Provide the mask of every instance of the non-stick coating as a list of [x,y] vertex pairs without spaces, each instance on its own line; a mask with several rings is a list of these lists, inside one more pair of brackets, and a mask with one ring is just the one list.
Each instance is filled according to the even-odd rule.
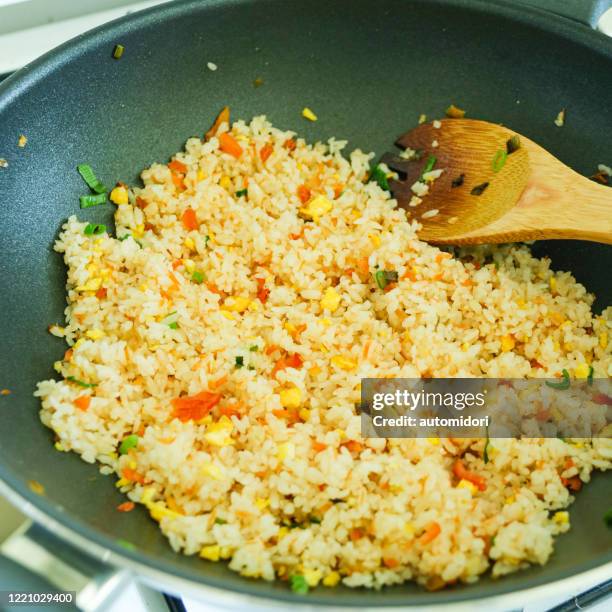
[[[298,131],[309,139],[348,138],[351,146],[381,153],[424,112],[430,117],[441,116],[450,102],[467,109],[469,116],[503,123],[531,137],[578,171],[590,175],[601,161],[609,163],[612,119],[612,52],[610,42],[582,26],[544,14],[480,1],[319,0],[305,1],[231,1],[174,3],[84,35],[0,86],[0,156],[9,160],[8,168],[0,169],[2,353],[0,384],[13,392],[0,400],[0,477],[33,503],[83,535],[121,552],[116,539],[133,541],[138,550],[122,553],[168,572],[229,589],[276,597],[293,597],[284,584],[245,580],[223,565],[175,555],[142,509],[123,515],[114,510],[121,498],[110,479],[72,455],[53,451],[52,434],[38,422],[38,403],[32,396],[36,381],[55,376],[51,364],[63,354],[65,344],[47,333],[47,324],[63,321],[65,272],[60,257],[51,250],[60,225],[72,213],[84,220],[111,223],[112,205],[80,212],[77,197],[87,191],[74,166],[89,162],[106,184],[137,181],[139,170],[178,151],[188,136],[203,134],[222,105],[230,105],[235,119],[264,113],[278,126]],[[610,504],[610,476],[597,475],[572,507],[572,533],[559,538],[551,563],[496,581],[485,579],[477,584],[429,594],[411,584],[375,592],[317,589],[308,601],[350,606],[437,603],[513,591],[561,578],[610,560],[611,533],[606,530],[601,517]],[[554,268],[571,270],[586,287],[598,294],[597,309],[610,303],[611,248],[585,243],[539,243],[534,250],[552,257]],[[46,497],[35,496],[25,484],[32,479],[45,486]],[[559,129],[552,122],[561,108],[567,107],[566,127]],[[308,123],[300,115],[306,105],[320,116],[316,123]],[[119,62],[110,57],[115,42],[126,46]],[[26,148],[16,147],[21,133],[29,137]],[[207,61],[217,63],[218,71],[207,70]],[[259,89],[252,85],[257,77],[265,82]]]

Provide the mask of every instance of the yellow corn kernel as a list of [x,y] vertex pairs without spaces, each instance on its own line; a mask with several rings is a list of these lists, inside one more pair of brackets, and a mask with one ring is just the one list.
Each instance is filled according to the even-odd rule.
[[461,489],[465,489],[469,490],[472,494],[476,493],[477,489],[477,487],[471,482],[467,480],[463,479],[462,478],[456,486],[456,488]]
[[286,459],[290,459],[294,458],[295,454],[295,445],[290,442],[286,442],[278,445],[277,450],[277,457],[280,461],[284,461]]
[[377,248],[381,246],[381,239],[379,235],[375,234],[369,234],[368,236],[375,248]]
[[187,272],[192,273],[194,272],[195,268],[195,263],[193,260],[189,259],[183,259],[183,264]]
[[575,368],[574,373],[577,379],[578,378],[587,378],[589,375],[590,371],[590,367],[587,363],[583,363],[581,364]]
[[200,551],[199,555],[201,558],[213,561],[218,561],[221,557],[221,547],[218,545],[211,545],[207,546],[204,546]]
[[144,235],[145,229],[143,224],[139,224],[134,228],[133,229],[132,233],[134,238],[137,239],[141,239]]
[[109,197],[112,202],[118,205],[128,204],[129,200],[128,196],[128,192],[126,188],[122,186],[116,186],[111,192]]
[[230,189],[231,185],[231,180],[229,176],[225,175],[223,176],[222,176],[219,182],[219,184],[222,188],[226,189]]
[[316,587],[320,581],[322,577],[322,572],[319,570],[304,570],[303,575],[306,582],[310,587]]
[[321,322],[325,327],[329,327],[332,323],[332,321],[328,318],[323,318],[322,317]]
[[184,246],[191,250],[193,250],[195,249],[195,245],[194,240],[190,237],[186,237],[183,244],[184,244]]
[[281,403],[283,407],[291,409],[296,409],[300,407],[301,401],[301,392],[299,388],[295,387],[292,387],[287,389],[283,389],[279,394]]
[[553,522],[560,525],[569,523],[569,513],[566,511],[557,511],[553,516]]
[[293,335],[297,330],[297,328],[292,323],[288,322],[286,322],[283,327],[290,335]]
[[316,222],[317,222],[320,216],[329,212],[333,207],[332,202],[325,197],[320,195],[310,200],[305,208],[299,208],[299,212]]
[[234,551],[234,548],[230,546],[221,546],[220,549],[220,558],[223,559],[227,559],[231,557]]
[[603,332],[599,334],[599,346],[603,349],[607,348],[608,342],[608,336],[607,332]]
[[202,470],[201,470],[203,474],[211,477],[217,480],[223,480],[222,472],[218,465],[211,463],[207,463],[202,466]]
[[258,498],[254,501],[256,506],[259,510],[263,510],[270,505],[270,499]]
[[205,179],[205,175],[202,169],[198,169],[196,178],[198,182],[200,182]]
[[325,353],[329,352],[329,348],[323,343],[321,343],[319,347],[321,351]]
[[56,372],[61,373],[63,365],[63,362],[60,360],[54,362],[53,367]]
[[117,488],[121,488],[129,484],[131,482],[130,481],[124,478],[120,478],[115,484],[115,485]]
[[331,360],[334,365],[341,369],[346,371],[350,371],[356,369],[358,364],[355,360],[348,358],[340,356],[334,356]]
[[516,500],[516,499],[514,495],[512,495],[505,499],[504,503],[507,505],[513,504]]
[[224,415],[219,420],[219,421],[208,426],[204,438],[211,444],[222,447],[230,445],[234,443],[231,437],[229,437],[234,427],[232,421]]
[[403,528],[404,532],[407,536],[411,536],[415,533],[415,529],[412,523],[408,522],[406,522]]
[[317,117],[312,110],[307,107],[305,107],[302,111],[302,116],[310,121],[317,121]]
[[177,518],[182,516],[182,515],[174,511],[167,508],[159,503],[150,503],[148,507],[151,517],[155,520],[159,522],[162,518]]
[[277,541],[281,541],[283,538],[287,536],[289,532],[289,528],[283,526],[279,528],[277,536]]
[[435,445],[439,445],[440,443],[440,439],[438,438],[428,437],[427,440],[430,444]]
[[509,334],[502,336],[501,343],[501,347],[503,352],[507,352],[513,350],[515,346],[515,340],[513,336]]
[[470,346],[471,345],[467,342],[463,342],[461,346],[462,351],[464,351],[465,352],[469,350]]
[[66,450],[60,442],[56,442],[54,445],[54,448],[58,451],[62,452]]
[[102,330],[98,329],[92,329],[94,330],[89,330],[85,333],[86,337],[92,340],[96,340],[100,339],[105,336],[105,334]]
[[241,313],[245,311],[251,302],[250,298],[239,296],[237,297],[230,298],[230,302],[226,301],[223,308],[231,312],[236,312]]
[[341,297],[339,293],[332,287],[328,287],[324,293],[323,297],[320,303],[322,310],[328,310],[333,313],[338,307],[341,301]]
[[345,439],[346,437],[346,432],[342,429],[338,428],[334,430],[338,435],[341,440]]
[[340,574],[336,571],[332,571],[332,572],[325,576],[322,581],[322,584],[327,587],[332,587],[336,586],[339,582],[341,578]]
[[112,272],[112,270],[108,268],[104,268],[100,273],[101,278],[103,279],[107,279],[111,276]]
[[305,422],[309,420],[310,416],[310,410],[306,409],[307,408],[303,408],[301,409],[300,409],[298,414],[299,414],[300,419]]
[[549,280],[549,283],[551,291],[554,292],[557,290],[557,281],[555,277],[553,276],[551,276]]
[[521,309],[523,309],[526,307],[526,303],[524,300],[520,299],[516,301],[517,306]]
[[102,279],[100,277],[96,277],[89,280],[83,285],[77,287],[76,290],[79,291],[97,291],[100,287],[102,283]]
[[560,313],[555,311],[551,311],[549,314],[550,318],[556,325],[560,326],[564,324],[565,320],[564,316]]
[[98,270],[98,265],[92,262],[86,266],[86,270],[92,275],[94,275]]
[[321,372],[322,371],[320,367],[316,365],[313,365],[308,371],[311,376],[315,376]]
[[221,313],[226,319],[231,320],[235,320],[235,318],[233,314],[227,310],[221,309]]

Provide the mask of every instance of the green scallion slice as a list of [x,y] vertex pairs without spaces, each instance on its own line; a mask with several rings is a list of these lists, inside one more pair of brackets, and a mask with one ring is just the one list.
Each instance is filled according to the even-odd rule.
[[483,452],[483,462],[486,464],[490,461],[489,452],[490,443],[489,432],[488,426],[486,426],[486,441]]
[[192,274],[191,279],[194,283],[199,284],[201,284],[204,280],[204,275],[202,272],[195,270]]
[[220,517],[216,517],[214,521],[215,524],[222,525],[227,524],[227,521],[224,519]]
[[304,576],[297,574],[290,577],[290,583],[291,589],[294,593],[301,594],[307,594],[309,590],[309,587]]
[[235,368],[238,369],[242,368],[244,365],[244,357],[242,356],[237,356],[235,359]]
[[112,57],[117,60],[121,58],[124,52],[125,48],[124,46],[120,44],[116,44],[113,50]]
[[68,380],[78,385],[79,386],[86,388],[92,388],[98,386],[98,383],[87,383],[78,379],[77,379],[73,376],[68,376],[67,379]]
[[127,454],[130,449],[137,447],[139,439],[139,435],[133,434],[125,437],[122,441],[119,448],[119,454],[123,455]]
[[204,241],[205,246],[207,246],[209,241],[210,241],[210,236],[206,235],[205,234]]
[[375,167],[371,169],[370,180],[375,180],[380,187],[385,190],[390,190],[390,187],[388,181],[386,172],[382,169],[380,165],[376,165]]
[[81,164],[77,166],[78,172],[89,187],[93,191],[98,194],[102,194],[107,192],[106,186],[96,177],[94,172],[90,165],[86,164]]
[[248,189],[244,188],[246,189],[237,190],[235,194],[237,198],[244,196],[246,197],[248,193]]
[[606,525],[610,528],[612,528],[612,508],[610,508],[604,515],[604,521]]
[[374,275],[375,280],[377,284],[380,289],[384,289],[391,283],[398,282],[399,276],[397,271],[387,270],[378,270]]
[[587,377],[587,381],[589,386],[592,386],[593,384],[594,369],[593,366],[589,366],[589,371]]
[[84,230],[84,234],[90,236],[95,235],[99,235],[106,232],[106,226],[102,224],[95,224],[89,223]]
[[421,179],[422,179],[425,174],[433,170],[437,161],[436,157],[432,155],[429,155],[422,172]]
[[568,370],[563,368],[562,372],[563,380],[560,382],[554,382],[546,381],[546,385],[554,389],[561,390],[565,390],[569,389],[570,385],[570,376]]
[[258,345],[253,345],[249,347],[249,351],[253,352],[257,352],[259,349]]
[[179,328],[178,322],[175,321],[168,324],[168,326],[169,328],[174,330]]
[[494,172],[499,172],[504,166],[506,162],[508,154],[506,151],[500,149],[496,153],[492,161],[492,167]]
[[80,196],[80,208],[83,209],[105,204],[107,200],[107,196],[105,192],[100,194]]

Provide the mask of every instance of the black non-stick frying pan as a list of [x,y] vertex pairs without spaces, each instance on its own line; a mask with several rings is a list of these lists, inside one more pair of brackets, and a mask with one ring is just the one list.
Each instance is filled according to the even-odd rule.
[[[59,534],[94,554],[131,567],[167,588],[220,589],[274,599],[296,600],[284,584],[245,580],[222,565],[174,554],[152,520],[141,510],[119,516],[115,509],[121,498],[112,481],[74,455],[54,451],[51,433],[38,422],[38,403],[32,396],[36,381],[53,377],[52,362],[63,354],[65,344],[47,333],[47,324],[63,321],[65,272],[60,256],[51,250],[60,225],[70,215],[111,225],[112,205],[80,212],[77,204],[84,187],[74,167],[79,163],[91,163],[104,183],[137,182],[139,170],[178,151],[189,136],[203,134],[220,108],[229,104],[236,119],[264,113],[279,127],[297,130],[308,139],[349,138],[350,146],[384,153],[399,134],[414,126],[420,113],[439,117],[451,102],[467,110],[469,116],[503,123],[534,139],[580,173],[592,174],[598,163],[610,163],[612,132],[612,42],[582,23],[514,3],[473,0],[225,0],[175,2],[110,24],[66,44],[7,80],[0,88],[0,154],[9,164],[0,170],[1,342],[0,388],[9,388],[12,394],[0,397],[0,479],[14,500],[27,501],[27,511]],[[552,561],[497,581],[489,579],[429,594],[411,583],[377,592],[320,588],[309,594],[308,603],[348,606],[426,605],[494,596],[563,579],[612,562],[612,535],[601,518],[612,502],[611,475],[596,474],[571,509],[572,532],[559,538]],[[597,293],[597,311],[610,304],[612,249],[599,245],[566,241],[535,244],[537,255],[549,255],[556,269],[570,270],[591,291]],[[542,2],[592,21],[594,2]],[[300,115],[304,105],[315,110],[320,120],[309,124]],[[561,108],[568,109],[565,127],[557,128],[552,122]],[[46,494],[38,495],[27,486],[28,480],[42,483]],[[116,42],[126,47],[120,61],[111,57]],[[26,148],[16,146],[20,133],[29,137]],[[207,61],[218,65],[218,71],[207,70]],[[257,77],[265,84],[254,88]]]

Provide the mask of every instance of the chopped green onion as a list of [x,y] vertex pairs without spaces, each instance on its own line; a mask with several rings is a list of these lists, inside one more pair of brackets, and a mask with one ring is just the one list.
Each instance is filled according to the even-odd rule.
[[122,441],[119,448],[119,454],[123,455],[127,454],[130,449],[137,447],[139,439],[139,435],[133,434],[125,437]]
[[125,49],[123,45],[119,44],[115,45],[115,46],[113,50],[112,57],[117,60],[121,58],[123,54]]
[[433,170],[437,161],[436,157],[430,154],[426,162],[421,176],[421,180],[423,179],[423,175]]
[[257,352],[259,349],[258,345],[253,345],[249,347],[249,351],[253,352]]
[[570,385],[570,377],[569,372],[565,369],[562,370],[563,381],[559,382],[554,382],[546,381],[546,385],[552,388],[560,390],[565,390],[569,389]]
[[487,425],[486,427],[486,441],[483,452],[483,460],[486,465],[490,460],[489,453],[490,440],[489,435],[489,430]]
[[398,272],[389,270],[378,270],[374,275],[375,280],[377,284],[380,289],[384,289],[390,283],[397,282],[399,278]]
[[247,196],[248,192],[248,189],[244,188],[235,192],[236,197],[238,197]]
[[206,235],[204,238],[204,243],[206,247],[210,239],[210,236]]
[[118,238],[119,241],[124,241],[132,236],[128,233]]
[[168,326],[169,328],[174,330],[179,328],[178,322],[175,321],[168,324]]
[[247,367],[247,371],[248,370],[252,371],[255,370],[255,367],[251,365],[248,365]]
[[593,381],[594,370],[593,366],[589,366],[589,370],[587,378],[588,385],[592,387]]
[[100,194],[80,196],[80,208],[83,209],[105,204],[107,201],[107,196],[105,192]]
[[74,376],[68,376],[67,379],[68,380],[78,385],[79,386],[86,388],[92,388],[98,386],[98,383],[87,383],[75,378]]
[[116,542],[119,545],[128,550],[136,550],[136,546],[130,542],[126,540],[122,539],[117,539]]
[[520,136],[515,135],[509,139],[506,143],[506,150],[508,155],[509,155],[521,148]]
[[322,519],[316,516],[310,516],[309,518],[310,522],[316,524],[320,524]]
[[387,173],[379,166],[381,165],[376,165],[371,171],[370,180],[375,180],[379,186],[383,189],[388,191],[390,188],[387,177]]
[[294,593],[301,594],[307,594],[309,590],[309,587],[304,576],[298,574],[290,576],[290,581],[291,589]]
[[244,365],[244,357],[242,356],[237,356],[235,359],[235,368],[238,369],[242,368]]
[[93,191],[98,194],[103,194],[107,192],[106,186],[96,177],[94,172],[92,168],[87,164],[81,164],[77,166],[78,172],[89,187]]
[[500,149],[496,153],[492,161],[492,165],[493,171],[497,173],[502,169],[505,164],[507,159],[507,155],[508,155],[506,151]]
[[604,515],[604,521],[607,526],[611,528],[612,528],[612,508],[610,508]]
[[194,283],[201,284],[204,280],[204,275],[202,272],[195,270],[192,274],[191,279]]
[[95,224],[89,223],[84,230],[84,234],[89,236],[94,235],[100,235],[106,231],[106,226],[102,224]]
[[482,195],[489,185],[489,182],[484,182],[474,187],[471,191],[471,195],[479,196]]
[[462,173],[452,181],[451,188],[456,188],[462,186],[464,182],[465,178],[465,174],[463,173]]
[[222,524],[227,524],[227,522],[225,519],[218,517],[216,517],[214,521],[215,524],[224,525]]

